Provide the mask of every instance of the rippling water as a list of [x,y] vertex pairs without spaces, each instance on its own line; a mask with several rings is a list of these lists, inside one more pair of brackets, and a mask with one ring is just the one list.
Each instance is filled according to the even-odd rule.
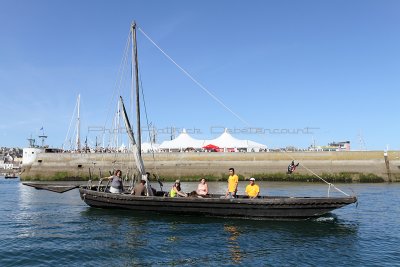
[[[338,186],[349,192],[350,187],[359,197],[358,206],[352,205],[335,211],[322,218],[308,221],[263,221],[239,219],[160,215],[156,214],[136,214],[132,211],[95,209],[87,206],[81,201],[77,190],[61,194],[37,190],[23,185],[17,180],[6,180],[0,177],[0,266],[144,266],[181,266],[230,266],[234,265],[257,266],[399,266],[400,260],[400,210],[399,206],[400,184],[355,184]],[[267,194],[292,195],[326,195],[327,187],[323,185],[307,184],[260,183],[261,191]],[[209,183],[211,190],[218,191],[225,187],[225,183]],[[189,191],[196,187],[196,183],[184,183],[184,190]]]

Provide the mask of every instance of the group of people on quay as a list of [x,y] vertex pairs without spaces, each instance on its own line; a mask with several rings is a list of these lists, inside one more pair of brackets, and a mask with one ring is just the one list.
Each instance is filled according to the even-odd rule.
[[[110,180],[110,187],[109,191],[112,193],[124,193],[122,173],[121,170],[116,170],[112,176],[106,177],[100,179],[100,181],[106,180]],[[225,195],[220,198],[236,198],[239,181],[239,177],[235,173],[234,168],[229,168],[228,186]],[[259,186],[255,182],[255,178],[250,178],[249,183],[246,187],[245,192],[247,197],[253,199],[259,197],[260,192]],[[209,193],[208,185],[205,178],[201,178],[196,191],[193,192],[189,195],[200,197],[207,197]],[[168,194],[169,197],[188,197],[188,194],[181,190],[181,184],[180,180],[176,180]],[[144,196],[146,192],[146,180],[142,180],[138,183],[137,183],[131,191],[130,194],[137,196]],[[152,187],[153,193],[155,190]]]
[[[69,150],[65,149],[57,151],[57,152],[66,153],[76,154],[77,153],[85,153],[83,154],[92,153],[97,153],[99,154],[104,153],[102,154],[112,153],[125,154],[130,153],[130,150],[126,148],[125,149],[105,148],[98,148],[94,149],[89,149],[73,150]],[[196,153],[217,152],[225,152],[223,151],[216,151],[218,150],[213,151],[205,149],[186,149],[172,150],[160,149],[158,150],[146,151],[142,150],[142,153],[154,153],[152,152],[159,153],[186,153],[191,152]],[[247,152],[246,150],[242,149],[231,149],[226,151],[227,152],[239,152],[243,153]],[[268,152],[268,150],[266,149],[260,149],[257,151],[252,150],[248,152],[257,152],[259,153],[264,152]]]

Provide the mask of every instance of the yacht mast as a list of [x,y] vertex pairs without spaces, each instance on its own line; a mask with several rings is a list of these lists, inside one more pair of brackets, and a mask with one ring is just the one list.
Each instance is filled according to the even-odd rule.
[[80,94],[78,94],[77,103],[77,123],[76,128],[77,126],[76,143],[76,147],[77,151],[80,151],[81,147],[80,136]]

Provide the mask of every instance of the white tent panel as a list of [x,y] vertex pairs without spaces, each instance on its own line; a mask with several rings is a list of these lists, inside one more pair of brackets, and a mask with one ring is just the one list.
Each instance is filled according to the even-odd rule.
[[237,152],[237,149],[245,149],[250,152],[251,151],[255,151],[257,152],[261,149],[266,149],[268,146],[249,140],[244,140],[238,139],[232,136],[227,130],[218,137],[214,139],[210,140],[199,140],[191,137],[184,128],[182,133],[176,138],[172,140],[162,142],[158,149],[169,150],[183,150],[189,148],[199,149],[209,144],[215,145],[226,151],[229,149],[233,149]]
[[160,149],[159,148],[160,144],[157,144],[145,142],[146,143],[142,143],[141,148],[141,149],[144,153],[148,153],[153,151],[156,152]]
[[261,149],[265,149],[268,147],[264,145],[250,140],[243,140],[233,137],[226,129],[225,132],[215,139],[206,141],[209,143],[217,146],[225,150],[230,149],[245,149],[249,152],[253,151],[257,152]]
[[225,132],[215,139],[211,140],[209,140],[211,144],[215,145],[221,148],[243,148],[247,147],[246,140],[241,140],[234,137],[229,133],[226,130]]
[[202,148],[204,144],[204,140],[200,140],[192,138],[186,131],[187,130],[183,129],[183,132],[176,138],[172,140],[162,142],[159,148],[160,149],[175,149],[198,148]]

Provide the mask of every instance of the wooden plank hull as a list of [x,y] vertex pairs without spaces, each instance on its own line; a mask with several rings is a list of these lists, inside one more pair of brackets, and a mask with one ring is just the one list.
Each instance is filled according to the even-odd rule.
[[99,208],[126,209],[137,211],[167,213],[232,217],[262,218],[271,219],[305,219],[319,216],[357,201],[357,197],[265,197],[257,199],[240,198],[230,199],[220,199],[218,195],[214,195],[210,198],[199,198],[195,197],[181,198],[175,198],[155,196],[134,196],[127,194],[116,194],[100,192],[80,187],[80,195],[83,201],[90,206]]

